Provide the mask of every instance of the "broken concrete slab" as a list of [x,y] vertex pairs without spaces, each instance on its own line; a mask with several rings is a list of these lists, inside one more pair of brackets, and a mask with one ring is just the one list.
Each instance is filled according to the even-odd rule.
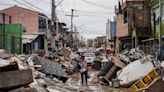
[[0,82],[1,80],[0,85],[0,90],[10,90],[16,88],[20,88],[18,87],[24,86],[33,82],[33,79],[32,70],[30,69],[26,70],[17,70],[13,71],[1,72],[0,75]]
[[68,76],[64,70],[60,65],[60,64],[57,63],[49,60],[42,57],[37,56],[35,57],[34,58],[34,64],[38,65],[42,65],[42,67],[40,71],[45,74],[54,76],[55,77],[63,81],[64,82],[66,82],[68,78]]

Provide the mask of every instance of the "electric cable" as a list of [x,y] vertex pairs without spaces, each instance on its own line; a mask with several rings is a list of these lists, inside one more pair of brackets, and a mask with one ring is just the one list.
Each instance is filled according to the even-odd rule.
[[110,7],[103,6],[96,3],[85,0],[80,0],[82,1],[91,5],[92,5],[105,9],[109,9]]
[[23,1],[29,5],[39,10],[44,11],[46,11],[42,9],[28,2],[24,0],[21,1]]
[[65,0],[61,0],[56,6],[57,7]]

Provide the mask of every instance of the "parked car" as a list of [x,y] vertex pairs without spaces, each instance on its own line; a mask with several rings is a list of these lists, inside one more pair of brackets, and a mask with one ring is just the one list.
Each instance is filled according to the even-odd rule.
[[95,53],[84,53],[85,58],[85,62],[86,60],[87,64],[91,64],[91,66],[94,62],[96,58]]

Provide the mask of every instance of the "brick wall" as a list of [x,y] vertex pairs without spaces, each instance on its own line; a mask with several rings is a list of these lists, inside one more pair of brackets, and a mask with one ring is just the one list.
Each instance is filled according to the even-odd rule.
[[[38,12],[37,12],[27,9],[16,6],[12,6],[14,7],[11,7],[3,10],[1,11],[7,15],[10,15],[12,18],[11,17],[12,24],[23,24],[23,25],[26,29],[27,32],[38,32]],[[10,17],[6,16],[5,20],[7,25],[8,22],[9,24],[9,18]],[[3,23],[2,19],[2,15],[0,18],[0,23]]]

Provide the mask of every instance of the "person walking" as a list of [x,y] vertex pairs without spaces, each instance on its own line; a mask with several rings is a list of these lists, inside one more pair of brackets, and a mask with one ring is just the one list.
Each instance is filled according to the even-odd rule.
[[85,80],[86,85],[88,85],[87,76],[88,78],[88,73],[87,64],[85,60],[84,61],[84,56],[81,56],[81,59],[79,63],[80,67],[81,81],[82,86],[84,83],[84,78]]

